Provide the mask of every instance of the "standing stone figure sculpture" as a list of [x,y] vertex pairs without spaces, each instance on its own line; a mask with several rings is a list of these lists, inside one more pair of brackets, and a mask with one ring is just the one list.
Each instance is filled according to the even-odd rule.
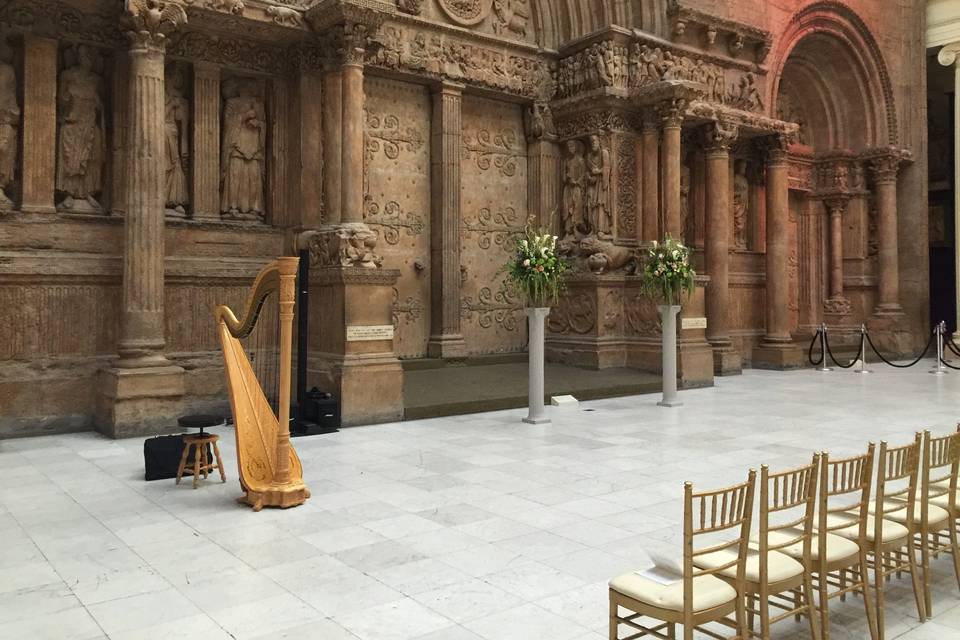
[[222,208],[224,218],[242,220],[262,220],[264,216],[264,198],[266,123],[265,110],[258,81],[250,79],[232,79],[224,83],[224,95],[225,99],[221,166],[222,170]]
[[75,58],[60,75],[57,98],[59,131],[56,182],[56,189],[64,195],[58,207],[67,210],[81,212],[103,212],[102,206],[96,197],[102,192],[106,148],[105,141],[105,116],[103,94],[103,78],[98,74],[99,57],[93,49],[85,45],[79,45],[68,51],[68,58]]
[[746,175],[746,160],[736,160],[733,182],[733,217],[734,249],[742,251],[747,249],[747,221],[749,205],[749,182]]
[[183,94],[184,82],[184,75],[179,69],[173,68],[168,71],[165,86],[165,154],[166,166],[165,180],[166,214],[184,218],[189,199],[185,166],[188,160],[189,150],[189,104]]
[[599,136],[594,135],[590,137],[590,150],[586,158],[587,180],[586,196],[588,213],[588,222],[591,231],[602,237],[612,237],[612,218],[608,200],[611,171],[609,150],[604,147]]
[[569,140],[566,144],[567,153],[564,164],[563,203],[563,232],[565,238],[574,236],[578,229],[583,227],[584,218],[583,214],[584,210],[583,195],[586,166],[579,148],[579,143],[575,140]]
[[18,135],[21,113],[17,96],[17,77],[13,63],[13,54],[5,39],[0,36],[0,211],[10,210],[13,204],[8,189],[14,182],[18,144]]

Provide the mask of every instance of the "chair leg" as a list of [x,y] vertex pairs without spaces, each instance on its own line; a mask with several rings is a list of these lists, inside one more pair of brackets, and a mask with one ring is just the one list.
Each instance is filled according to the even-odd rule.
[[[847,586],[847,569],[840,569],[839,575],[839,579],[840,587],[841,591],[845,590]],[[840,602],[845,602],[846,598],[846,593],[841,593],[840,598]]]
[[178,467],[176,479],[176,484],[180,484],[186,465],[190,450],[190,446],[185,444]]
[[676,639],[676,627],[675,623],[671,622],[672,623],[668,623],[667,630],[668,637],[671,639]]
[[756,595],[752,593],[746,595],[747,610],[746,614],[747,618],[747,625],[750,630],[755,628]]
[[201,465],[201,446],[196,444],[195,445],[194,465],[193,476],[193,489],[197,489],[199,480]]
[[926,611],[921,580],[916,557],[916,549],[914,535],[909,535],[907,542],[907,552],[909,568],[911,579],[919,620],[922,624],[926,619]]
[[[877,640],[884,640],[885,635],[884,608],[884,556],[882,552],[878,550],[873,556],[874,585],[874,589],[877,635]],[[867,574],[864,572],[864,579],[867,580]],[[867,598],[865,594],[865,602]]]
[[805,605],[804,609],[809,623],[811,638],[813,640],[821,640],[821,635],[820,626],[819,626],[816,606],[814,600],[812,583],[809,572],[805,572],[805,580],[802,588]]
[[923,575],[924,597],[925,611],[927,616],[932,617],[932,598],[930,568],[930,559],[929,538],[926,530],[921,530],[920,537],[922,571]]
[[948,527],[949,536],[951,548],[951,553],[955,571],[955,575],[958,583],[958,587],[960,587],[960,555],[958,547],[958,536],[956,528],[951,523]]
[[618,606],[611,594],[609,601],[609,640],[618,640],[618,622],[617,618],[618,610]]
[[861,587],[865,610],[870,630],[870,637],[874,640],[879,640],[878,635],[878,626],[873,599],[871,598],[868,574],[867,571],[868,565],[865,551],[861,550],[860,556],[859,573],[859,583]]
[[761,637],[765,640],[770,640],[770,623],[769,600],[769,594],[765,593],[764,590],[761,590],[759,605],[760,628]]
[[215,441],[213,444],[213,450],[216,460],[218,469],[221,477],[222,483],[226,483],[225,473],[217,442]]
[[829,609],[829,598],[827,581],[828,577],[825,573],[818,573],[818,608],[822,638],[825,640],[830,640]]

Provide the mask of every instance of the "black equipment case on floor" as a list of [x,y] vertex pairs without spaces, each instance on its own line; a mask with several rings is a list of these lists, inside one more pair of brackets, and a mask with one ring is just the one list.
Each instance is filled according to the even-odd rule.
[[[144,445],[145,481],[150,481],[164,479],[171,479],[176,477],[184,446],[184,434],[179,435],[159,436],[146,439]],[[208,443],[207,448],[208,461],[213,459],[211,449]],[[192,464],[193,460],[189,460],[187,464]]]

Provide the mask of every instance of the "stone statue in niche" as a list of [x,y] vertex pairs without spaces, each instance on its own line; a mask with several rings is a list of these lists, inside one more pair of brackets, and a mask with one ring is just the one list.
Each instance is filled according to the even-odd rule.
[[746,174],[747,166],[746,161],[737,159],[734,164],[733,193],[733,215],[734,249],[742,251],[747,249],[747,222],[749,203],[749,182]]
[[165,175],[165,202],[167,215],[184,217],[189,200],[186,173],[186,165],[189,159],[189,104],[183,93],[185,82],[183,73],[179,68],[171,67],[166,74],[165,89],[165,158],[166,162]]
[[13,204],[8,190],[13,183],[15,177],[21,109],[18,103],[17,80],[16,70],[13,65],[13,52],[5,38],[0,37],[0,211],[10,210]]
[[571,237],[585,226],[583,197],[586,174],[586,167],[579,142],[575,140],[569,140],[566,144],[566,157],[564,163],[563,202],[563,231],[564,237]]
[[601,237],[608,238],[612,237],[613,222],[609,202],[611,171],[610,151],[604,145],[599,136],[594,135],[589,138],[590,149],[586,157],[587,182],[586,195],[588,222],[591,230],[597,233]]
[[58,131],[56,188],[63,196],[58,208],[78,212],[102,212],[103,208],[96,197],[102,192],[106,146],[105,141],[105,118],[103,80],[100,74],[102,59],[94,49],[85,45],[79,45],[65,51],[65,68],[60,75],[57,98],[58,114]]
[[264,220],[265,147],[267,122],[260,83],[256,80],[247,78],[231,78],[224,82],[223,93],[225,100],[224,112],[221,162],[222,182],[222,209],[224,218],[238,220]]

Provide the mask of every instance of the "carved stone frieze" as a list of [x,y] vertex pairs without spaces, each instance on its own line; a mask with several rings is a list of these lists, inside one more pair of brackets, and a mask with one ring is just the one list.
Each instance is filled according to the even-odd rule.
[[467,130],[462,134],[462,159],[475,162],[478,168],[484,171],[494,168],[502,175],[508,177],[515,176],[517,169],[517,163],[525,154],[525,149],[522,149],[514,133],[510,131],[492,132],[486,129],[481,129],[475,132]]
[[114,11],[98,12],[80,11],[70,5],[52,0],[16,0],[0,6],[0,22],[15,31],[29,32],[49,37],[91,43],[113,47],[123,46],[127,40],[123,32],[123,26]]
[[626,326],[629,334],[639,336],[661,336],[661,327],[655,303],[651,297],[641,294],[626,297],[624,307]]
[[287,49],[266,45],[249,40],[227,37],[216,37],[196,31],[191,31],[177,37],[172,37],[167,49],[168,56],[210,62],[229,68],[238,68],[277,74],[287,74],[297,59],[292,59]]
[[401,302],[399,289],[393,288],[392,315],[393,327],[398,328],[402,322],[408,325],[414,324],[422,317],[424,310],[424,306],[422,302],[419,298],[413,296],[409,296]]
[[305,27],[305,21],[302,13],[298,10],[291,7],[276,5],[271,5],[265,8],[265,13],[270,16],[273,22],[278,25],[299,28]]
[[496,325],[509,332],[515,332],[518,328],[518,318],[521,314],[522,308],[518,297],[509,289],[502,286],[495,294],[490,287],[484,287],[479,290],[477,297],[465,296],[461,301],[461,318],[466,321],[476,323],[480,328],[488,329]]
[[602,41],[561,60],[557,74],[557,97],[563,98],[599,88],[612,88],[626,90],[630,87],[630,64],[627,46],[618,45],[611,41]]
[[637,166],[635,149],[631,139],[622,138],[618,145],[617,158],[617,183],[616,190],[618,218],[617,225],[617,236],[621,239],[636,239],[638,223],[637,214],[639,210],[637,192]]
[[558,135],[562,138],[567,139],[590,134],[600,134],[615,131],[628,131],[632,130],[632,124],[626,115],[619,110],[607,109],[602,109],[565,116],[559,120]]
[[476,237],[478,246],[482,249],[489,249],[494,245],[504,247],[506,242],[514,235],[523,231],[525,221],[521,220],[514,207],[506,207],[493,212],[490,208],[484,207],[474,216],[465,216],[461,225],[464,239]]
[[531,98],[550,99],[554,93],[552,76],[544,60],[533,57],[493,49],[466,41],[449,34],[388,24],[381,28],[374,39],[374,45],[367,48],[366,64],[374,66],[470,84]]
[[472,26],[480,23],[489,15],[491,8],[491,0],[437,0],[437,2],[444,12],[451,20],[457,24],[465,26]]
[[420,15],[423,8],[424,0],[397,0],[397,7],[399,11],[413,15]]
[[372,269],[381,267],[382,259],[375,252],[378,236],[364,223],[353,223],[325,229],[303,232],[297,238],[297,249],[309,251],[312,266],[327,267],[356,267]]
[[399,203],[392,201],[388,202],[382,207],[376,202],[368,201],[364,217],[364,222],[371,226],[381,230],[381,235],[386,243],[390,245],[397,245],[400,241],[401,233],[405,232],[408,236],[413,237],[420,235],[424,232],[425,224],[422,216],[411,212],[405,212]]
[[185,3],[193,7],[202,8],[222,13],[230,14],[241,17],[244,15],[245,7],[243,0],[184,0]]
[[829,298],[824,301],[824,312],[829,314],[842,315],[847,315],[851,313],[851,304],[848,298],[842,296],[834,296]]
[[595,329],[597,321],[597,303],[590,294],[581,292],[572,292],[562,297],[558,305],[552,309],[547,321],[550,332],[557,334],[578,334],[583,335],[588,334]]
[[494,33],[501,35],[512,35],[520,37],[526,37],[528,32],[528,25],[531,15],[529,0],[493,0],[493,11],[494,19],[492,24]]
[[562,240],[558,243],[558,254],[570,261],[573,272],[588,272],[598,274],[621,272],[631,275],[638,271],[639,259],[636,249],[615,244],[592,233],[591,235],[573,237]]

